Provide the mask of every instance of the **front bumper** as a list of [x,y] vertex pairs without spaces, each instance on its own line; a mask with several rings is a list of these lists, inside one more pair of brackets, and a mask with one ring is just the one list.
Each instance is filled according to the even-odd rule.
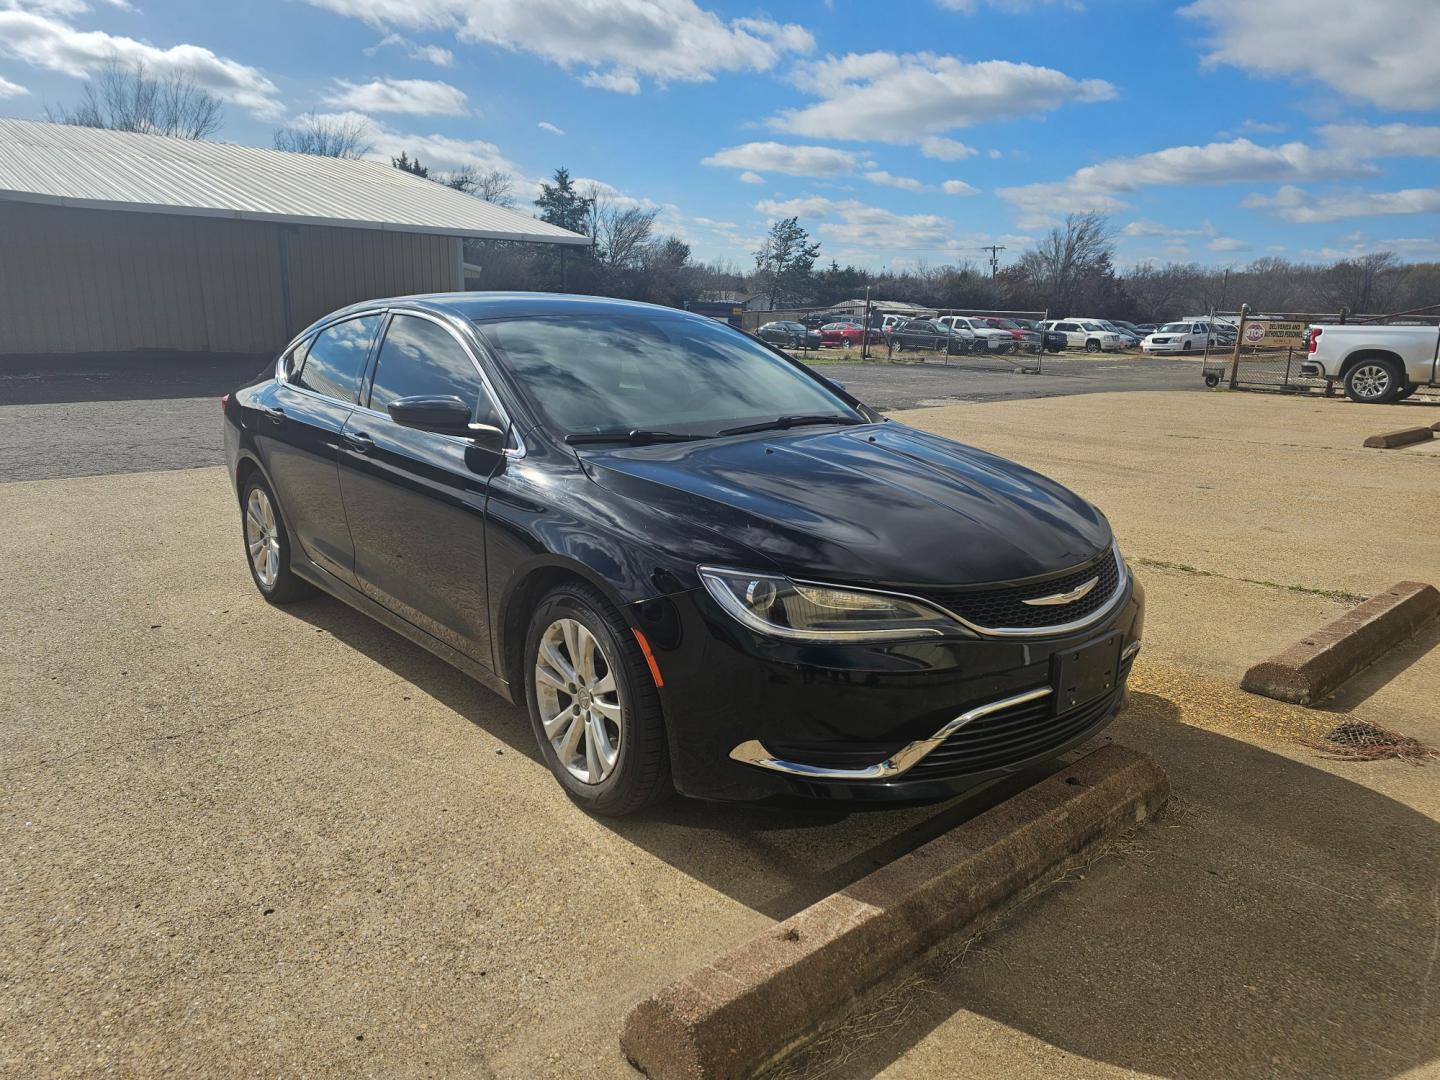
[[[1143,589],[1130,577],[1125,599],[1100,621],[1066,637],[934,639],[887,645],[798,645],[756,636],[718,609],[703,589],[637,605],[636,613],[664,677],[661,694],[667,720],[673,775],[682,794],[711,799],[748,800],[787,795],[829,799],[924,799],[945,797],[1023,770],[1076,746],[1103,728],[1123,706],[1124,684],[1143,631]],[[1071,710],[1054,707],[1056,655],[1116,634],[1127,654],[1108,693]]]

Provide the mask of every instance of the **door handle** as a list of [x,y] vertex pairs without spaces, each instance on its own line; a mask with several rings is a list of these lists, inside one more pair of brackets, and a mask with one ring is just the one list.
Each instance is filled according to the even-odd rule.
[[360,454],[368,454],[374,447],[374,441],[366,434],[362,432],[345,431],[343,435],[344,440],[351,449]]

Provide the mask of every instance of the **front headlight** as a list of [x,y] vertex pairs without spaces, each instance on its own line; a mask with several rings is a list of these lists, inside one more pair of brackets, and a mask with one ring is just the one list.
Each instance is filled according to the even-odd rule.
[[918,602],[888,594],[797,582],[782,576],[700,566],[699,574],[709,594],[732,616],[755,632],[784,639],[817,642],[856,643],[942,635],[959,627],[940,611]]

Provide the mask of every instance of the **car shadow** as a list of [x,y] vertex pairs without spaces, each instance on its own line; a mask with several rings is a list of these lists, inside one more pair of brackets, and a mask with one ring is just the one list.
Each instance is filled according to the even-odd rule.
[[1156,695],[1139,694],[1111,731],[1128,745],[1150,752],[1170,771],[1177,807],[1079,876],[1025,904],[917,993],[908,1017],[886,1032],[865,1031],[837,1069],[833,1044],[787,1075],[804,1076],[810,1063],[833,1078],[873,1077],[903,1057],[919,1073],[963,1051],[969,1041],[994,1042],[997,1026],[1021,1033],[1015,1048],[1039,1042],[1084,1059],[1175,1080],[1251,1076],[1382,1078],[1398,1076],[1440,1058],[1440,988],[1434,985],[1440,926],[1440,823],[1374,790],[1289,757],[1183,723],[1175,703]]
[[[1279,753],[1186,724],[1173,701],[1136,692],[1128,709],[1104,735],[1155,756],[1171,774],[1179,810],[1144,828],[1122,853],[1086,869],[1083,880],[1053,888],[1013,913],[975,950],[931,984],[897,1027],[870,1032],[838,1062],[824,1055],[815,1062],[827,1077],[872,1077],[907,1055],[946,1061],[997,1024],[1083,1058],[1162,1077],[1343,1076],[1369,1080],[1392,1077],[1440,1057],[1440,977],[1434,949],[1440,922],[1440,824],[1367,786]],[[782,919],[994,804],[1044,773],[1039,771],[971,798],[921,806],[722,804],[677,799],[641,816],[605,822],[615,835],[759,913]],[[526,715],[427,652],[332,598],[318,598],[287,609],[403,678],[536,764],[535,782],[549,784]],[[1394,763],[1350,768],[1410,768]]]

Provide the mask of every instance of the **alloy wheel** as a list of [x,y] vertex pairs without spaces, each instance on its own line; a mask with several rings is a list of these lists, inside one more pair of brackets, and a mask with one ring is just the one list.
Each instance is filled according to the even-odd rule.
[[261,586],[267,590],[273,588],[278,578],[280,567],[280,541],[274,510],[269,497],[263,488],[257,487],[250,491],[246,503],[245,526],[247,548],[252,567]]
[[576,779],[587,784],[600,784],[614,772],[624,732],[624,710],[610,657],[596,636],[580,621],[564,617],[551,623],[541,636],[533,675],[544,733],[562,766]]
[[1375,364],[1365,364],[1355,370],[1351,378],[1351,384],[1357,396],[1368,399],[1383,397],[1389,388],[1391,377],[1390,373],[1385,367]]

